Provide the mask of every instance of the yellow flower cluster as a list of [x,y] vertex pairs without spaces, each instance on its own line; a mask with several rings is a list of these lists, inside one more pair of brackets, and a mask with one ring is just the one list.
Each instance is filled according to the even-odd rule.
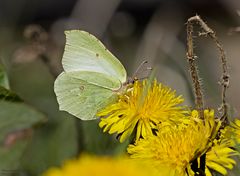
[[227,169],[232,169],[236,163],[232,157],[239,154],[235,148],[240,142],[240,121],[238,120],[226,127],[222,129],[222,122],[214,116],[214,110],[204,110],[204,117],[200,118],[198,110],[189,110],[188,107],[179,105],[185,100],[169,88],[155,81],[152,83],[146,80],[141,82],[137,81],[125,92],[119,96],[119,100],[100,111],[97,115],[102,117],[99,124],[103,131],[111,134],[115,133],[120,136],[120,142],[126,140],[131,134],[135,136],[134,141],[128,146],[127,151],[132,159],[120,158],[98,157],[82,156],[81,158],[66,162],[62,168],[53,168],[47,171],[43,176],[113,176],[117,175],[132,176],[192,176],[201,175],[212,176],[213,170],[223,175],[227,174]]
[[[132,88],[125,93],[119,96],[118,102],[107,107],[97,114],[102,117],[99,125],[105,133],[107,131],[111,134],[116,133],[120,136],[120,142],[124,141],[130,134],[134,133],[135,139],[135,143],[128,146],[128,152],[131,158],[143,161],[148,164],[153,165],[159,172],[161,176],[188,176],[193,176],[197,174],[210,176],[212,175],[210,170],[214,170],[226,176],[227,169],[232,169],[235,162],[231,157],[238,154],[234,148],[235,143],[233,138],[229,138],[226,134],[231,132],[222,133],[224,130],[233,132],[240,131],[240,123],[236,122],[235,128],[230,127],[220,130],[221,125],[221,121],[214,117],[214,110],[204,110],[204,119],[200,119],[198,111],[194,110],[191,111],[185,107],[180,105],[183,101],[182,96],[176,96],[176,93],[169,88],[159,83],[155,80],[150,87],[148,81],[139,82],[135,82]],[[240,136],[240,132],[234,136]]]

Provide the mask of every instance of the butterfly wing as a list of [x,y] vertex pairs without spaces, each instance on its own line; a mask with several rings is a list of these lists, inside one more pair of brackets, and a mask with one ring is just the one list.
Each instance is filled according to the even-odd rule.
[[96,37],[87,32],[83,31],[75,30],[65,31],[66,39],[66,44],[62,62],[65,72],[84,71],[92,71],[105,74],[111,76],[115,77],[117,79],[122,83],[126,82],[127,78],[126,70],[117,58],[108,50],[106,48]]
[[[95,116],[98,111],[106,106],[111,103],[117,100],[117,95],[110,87],[114,88],[118,84],[111,81],[112,80],[105,76],[100,74],[95,80],[101,81],[103,83],[100,85],[96,85],[99,84],[95,81],[95,83],[90,83],[95,73],[73,72],[69,73],[63,72],[58,77],[55,82],[54,86],[54,90],[56,94],[60,109],[66,111],[75,116],[83,120],[90,120],[98,118]],[[89,76],[90,82],[81,79],[84,74]]]
[[78,71],[76,72],[70,72],[68,73],[66,72],[68,75],[74,78],[80,79],[85,81],[91,84],[108,89],[113,90],[111,91],[116,91],[120,89],[122,85],[122,84],[119,80],[112,76],[107,75],[102,73],[87,71]]

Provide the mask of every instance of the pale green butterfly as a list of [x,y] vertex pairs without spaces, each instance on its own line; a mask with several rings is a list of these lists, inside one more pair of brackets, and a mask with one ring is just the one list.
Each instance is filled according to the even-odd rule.
[[62,63],[64,70],[57,78],[54,85],[54,90],[56,94],[60,110],[64,110],[77,117],[83,120],[89,120],[96,119],[96,113],[103,108],[117,100],[118,94],[120,92],[127,86],[127,74],[125,69],[121,63],[96,37],[85,31],[72,30],[65,32],[66,40],[65,50],[63,56]]

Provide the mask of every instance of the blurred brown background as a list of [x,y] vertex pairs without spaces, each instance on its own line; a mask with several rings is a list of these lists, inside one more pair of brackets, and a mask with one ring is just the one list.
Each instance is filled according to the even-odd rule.
[[[100,38],[108,47],[123,63],[127,69],[130,76],[142,60],[146,59],[155,66],[157,67],[159,74],[159,79],[166,84],[178,90],[179,93],[189,97],[189,91],[183,77],[183,73],[187,75],[186,69],[185,52],[186,40],[185,23],[188,18],[196,14],[200,15],[217,33],[225,48],[229,61],[229,68],[231,72],[231,86],[228,93],[231,103],[237,111],[239,108],[239,100],[237,96],[238,90],[238,68],[238,50],[239,32],[230,32],[239,25],[240,15],[239,17],[240,2],[232,0],[207,1],[187,0],[178,1],[150,0],[103,0],[99,1],[95,0],[57,0],[48,1],[46,0],[39,1],[35,0],[0,0],[0,47],[2,55],[7,54],[9,56],[1,56],[5,61],[9,69],[14,69],[12,63],[14,62],[23,62],[32,61],[28,64],[39,61],[33,59],[35,53],[28,48],[27,52],[18,52],[14,54],[13,51],[26,42],[26,36],[24,37],[23,32],[29,25],[36,24],[43,28],[46,32],[48,36],[47,42],[44,43],[44,49],[53,64],[57,64],[55,68],[57,74],[60,70],[60,62],[64,44],[64,36],[63,31],[67,29],[77,29],[86,30]],[[211,102],[215,102],[219,94],[216,90],[217,86],[215,83],[219,80],[219,69],[218,54],[213,43],[206,39],[196,39],[195,44],[196,52],[199,57],[200,70],[203,78],[206,82],[203,86],[210,94],[205,97]],[[13,79],[10,83],[14,86],[15,83]],[[28,55],[23,57],[23,53]],[[13,50],[8,52],[9,48]]]

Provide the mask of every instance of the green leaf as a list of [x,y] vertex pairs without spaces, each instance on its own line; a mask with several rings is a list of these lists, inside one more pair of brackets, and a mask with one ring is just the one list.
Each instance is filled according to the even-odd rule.
[[37,123],[38,123],[47,119],[42,114],[31,107],[23,103],[16,103],[10,102],[0,101],[0,142],[2,142],[6,136],[8,134],[14,131],[30,128]]
[[78,146],[77,135],[78,137],[75,121],[78,120],[65,113],[59,113],[59,112],[55,114],[58,118],[57,121],[51,121],[41,128],[35,131],[35,135],[27,149],[23,158],[21,161],[23,170],[32,175],[39,175],[45,171],[50,167],[56,166],[62,164],[62,162],[68,159],[76,156],[78,152]]
[[20,67],[14,67],[11,71],[11,80],[13,89],[20,94],[22,98],[39,109],[46,114],[48,118],[48,122],[38,128],[34,130],[34,135],[28,145],[24,152],[24,154],[19,162],[21,162],[20,170],[27,174],[29,176],[34,176],[39,175],[50,167],[59,165],[64,162],[64,161],[73,157],[76,157],[79,151],[78,146],[78,133],[75,122],[79,120],[71,116],[67,113],[59,112],[58,107],[55,96],[53,90],[53,79],[44,65],[40,65],[42,63],[37,61]]
[[9,83],[7,75],[5,70],[1,64],[0,67],[0,86],[2,86],[8,89],[9,89]]
[[16,94],[10,90],[9,89],[9,84],[7,75],[2,65],[0,63],[0,100],[11,101],[18,101],[16,102],[22,101],[20,97]]
[[15,102],[20,102],[22,101],[20,97],[15,93],[10,90],[7,89],[1,86],[0,87],[0,100],[10,101]]
[[21,156],[22,158],[23,153],[25,150],[28,143],[29,139],[23,139],[25,140],[20,140],[18,141],[13,145],[8,148],[6,147],[0,147],[0,158],[1,156],[0,163],[0,176],[1,174],[1,170],[5,170],[5,171],[10,173],[13,172],[18,172],[19,167],[20,165],[20,161],[19,163]]
[[0,170],[8,170],[15,169],[20,165],[19,160],[22,155],[27,143],[30,138],[33,126],[37,124],[46,120],[45,116],[31,107],[23,103],[10,102],[4,101],[0,101]]

